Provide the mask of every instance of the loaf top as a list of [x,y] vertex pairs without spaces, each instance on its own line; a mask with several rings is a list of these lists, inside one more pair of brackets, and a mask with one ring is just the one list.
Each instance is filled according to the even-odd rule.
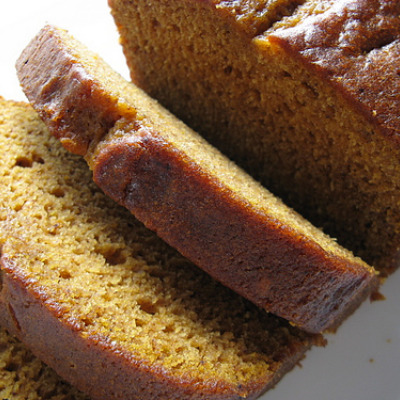
[[329,81],[341,92],[347,100],[395,144],[400,145],[398,109],[400,105],[400,3],[396,1],[347,0],[334,2],[328,10],[321,14],[315,13],[291,26],[276,29],[269,37],[270,43],[279,45],[305,63],[311,66],[316,72]]
[[380,1],[376,0],[324,0],[292,1],[286,0],[272,1],[258,1],[256,6],[248,0],[230,1],[209,0],[208,3],[234,22],[238,28],[253,38],[256,46],[262,50],[263,46],[271,46],[288,53],[331,83],[357,111],[362,113],[369,122],[373,123],[376,128],[396,145],[400,145],[398,110],[400,106],[400,3],[395,0]]
[[[278,318],[266,314],[212,280],[150,232],[126,211],[102,194],[92,181],[90,172],[83,160],[66,152],[55,139],[50,136],[35,112],[28,105],[0,100],[0,148],[7,149],[0,161],[0,236],[3,283],[0,299],[0,314],[4,323],[58,372],[86,392],[98,398],[111,399],[113,390],[119,395],[132,396],[133,390],[140,390],[144,399],[162,393],[173,398],[235,398],[239,396],[255,397],[263,390],[272,385],[300,358],[315,337],[301,332]],[[70,337],[73,344],[82,343],[77,349],[57,337]],[[118,368],[117,376],[107,376],[107,368]],[[147,384],[135,379],[146,376]]]

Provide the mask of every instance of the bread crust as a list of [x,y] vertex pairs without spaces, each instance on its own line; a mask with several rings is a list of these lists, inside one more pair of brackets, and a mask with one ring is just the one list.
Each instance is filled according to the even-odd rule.
[[306,18],[292,27],[284,27],[265,35],[269,42],[280,47],[294,58],[313,71],[339,91],[355,111],[362,114],[376,129],[396,146],[400,146],[399,121],[397,116],[400,105],[400,3],[395,0],[347,0],[337,2],[326,12]]
[[[18,273],[18,266],[4,253],[1,260],[3,282],[0,297],[0,316],[3,326],[31,349],[34,354],[80,390],[88,395],[94,400],[119,399],[191,399],[196,400],[221,399],[242,399],[235,389],[221,382],[197,382],[191,379],[171,377],[168,371],[152,366],[147,362],[123,351],[114,344],[106,341],[103,335],[84,337],[78,320],[65,320],[64,311],[54,299],[50,298],[38,287],[34,287],[25,276]],[[304,353],[298,352],[285,362],[282,369],[267,386],[263,388],[263,382],[253,382],[253,386],[245,389],[251,394],[247,399],[256,399],[261,392],[273,386],[287,370],[292,368]]]
[[[318,3],[318,7],[322,8],[326,5],[327,11],[308,16],[289,25],[282,24],[275,28],[273,20],[268,20],[268,13],[280,12],[281,17],[286,15],[285,10],[293,9],[305,2],[299,1],[281,1],[276,11],[268,9],[266,15],[262,14],[269,5],[261,1],[257,6],[249,5],[247,0],[232,3],[219,0],[193,0],[214,9],[251,40],[254,39],[256,45],[261,51],[266,42],[270,45],[279,47],[290,56],[318,75],[344,96],[355,112],[360,113],[383,135],[395,145],[400,146],[399,124],[397,115],[400,104],[400,19],[400,3],[395,0],[349,0],[341,1],[323,0]],[[109,0],[111,7],[119,1]]]
[[[172,246],[215,278],[268,311],[285,318],[312,334],[336,327],[370,292],[376,289],[378,281],[374,271],[360,260],[347,256],[339,256],[325,250],[317,243],[291,226],[286,225],[231,191],[159,133],[151,129],[135,116],[135,111],[118,103],[113,94],[105,92],[97,78],[89,75],[84,66],[71,56],[71,50],[62,44],[62,33],[51,27],[45,27],[24,51],[17,63],[17,70],[25,92],[54,135],[59,138],[65,147],[80,154],[84,153],[93,170],[96,183],[112,198],[129,209],[135,216]],[[110,128],[110,115],[114,124],[111,130],[123,132],[104,140],[104,127]],[[56,67],[49,63],[49,53],[57,59]],[[59,71],[68,71],[63,77]],[[70,101],[75,104],[71,112]],[[87,130],[81,135],[83,125]]]
[[149,228],[216,279],[264,309],[293,321],[309,332],[316,333],[337,327],[372,291],[377,289],[377,279],[373,272],[359,265],[327,253],[312,240],[301,236],[289,227],[265,214],[260,214],[252,206],[228,191],[215,177],[206,174],[184,154],[176,150],[173,146],[145,127],[138,127],[135,136],[125,137],[102,143],[93,163],[93,176],[95,181],[109,196],[129,210]]

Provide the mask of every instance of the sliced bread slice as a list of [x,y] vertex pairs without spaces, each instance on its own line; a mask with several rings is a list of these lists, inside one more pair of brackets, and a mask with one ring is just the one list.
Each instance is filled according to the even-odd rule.
[[33,40],[22,54],[17,63],[18,74],[25,93],[52,132],[69,151],[84,155],[93,171],[95,181],[104,192],[131,211],[135,216],[167,242],[216,279],[266,310],[287,319],[301,328],[314,333],[335,327],[376,287],[377,279],[373,269],[344,249],[285,205],[219,152],[138,88],[126,81],[103,61],[64,31],[47,25]]
[[284,373],[296,364],[310,345],[321,340],[319,336],[309,335],[291,326],[285,321],[263,312],[247,301],[216,282],[177,253],[141,224],[127,211],[101,193],[92,180],[90,172],[83,160],[65,151],[57,140],[50,135],[37,114],[29,105],[0,100],[0,146],[2,153],[0,160],[0,233],[1,267],[0,322],[58,374],[84,392],[94,400],[223,399],[255,398],[278,381]]

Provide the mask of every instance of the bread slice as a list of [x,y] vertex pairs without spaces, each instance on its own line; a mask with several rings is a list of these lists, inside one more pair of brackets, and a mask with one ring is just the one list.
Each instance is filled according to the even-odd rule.
[[377,280],[374,270],[345,250],[286,206],[191,130],[136,87],[127,82],[101,60],[62,30],[47,25],[23,52],[17,63],[18,74],[25,93],[51,130],[67,149],[83,155],[93,170],[94,180],[105,193],[128,209],[149,228],[216,279],[268,311],[285,318],[307,331],[315,333],[334,327],[347,315],[375,288]]
[[398,111],[400,107],[400,2],[367,0],[278,0],[274,1],[162,0],[151,3],[145,0],[108,0],[119,31],[133,81],[200,133],[313,223],[320,226],[341,244],[386,273],[398,265],[400,242],[400,151]]
[[0,398],[14,400],[89,400],[89,398],[65,382],[50,368],[42,363],[38,358],[33,355],[31,351],[18,340],[10,335],[4,328],[0,328]]
[[279,318],[267,314],[216,282],[177,253],[141,224],[127,211],[102,194],[93,182],[88,167],[81,158],[66,152],[49,133],[35,111],[26,104],[10,102],[0,99],[0,147],[3,151],[0,161],[0,232],[1,266],[0,322],[61,376],[95,400],[138,399],[222,399],[255,398],[278,381],[284,373],[295,365],[312,343],[321,343],[322,338],[304,333]]

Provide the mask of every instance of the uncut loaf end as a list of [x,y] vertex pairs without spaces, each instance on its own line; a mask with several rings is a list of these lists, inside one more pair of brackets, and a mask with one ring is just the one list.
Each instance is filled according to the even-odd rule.
[[400,2],[396,0],[245,0],[233,1],[211,0],[161,0],[157,2],[120,0],[108,0],[119,31],[133,81],[206,138],[317,226],[321,227],[341,244],[386,274],[398,266],[400,243],[400,117]]
[[93,182],[88,167],[80,158],[65,151],[56,139],[50,135],[35,111],[29,105],[0,100],[0,147],[4,150],[0,162],[0,232],[1,266],[0,323],[66,380],[95,400],[139,399],[144,400],[169,399],[254,399],[274,384],[301,359],[312,343],[320,343],[321,337],[307,334],[291,326],[285,321],[263,312],[239,296],[214,281],[168,246],[131,216],[129,212],[103,195]]
[[94,54],[64,31],[47,25],[41,30],[24,51],[17,62],[18,75],[26,95],[50,129],[66,148],[84,156],[93,170],[95,181],[108,195],[127,208],[149,228],[216,279],[266,310],[288,320],[307,331],[314,333],[336,327],[378,285],[375,271],[290,209],[199,136],[135,86],[127,82]]

